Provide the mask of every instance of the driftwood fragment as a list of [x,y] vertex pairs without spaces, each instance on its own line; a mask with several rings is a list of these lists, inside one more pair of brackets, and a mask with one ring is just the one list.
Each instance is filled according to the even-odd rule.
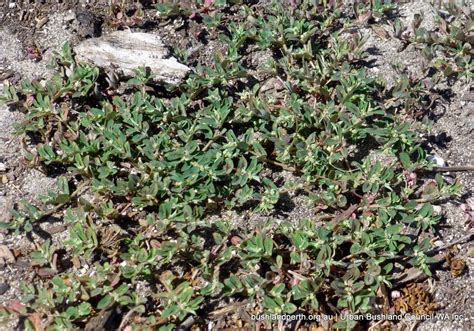
[[110,34],[97,38],[86,39],[74,48],[78,62],[83,62],[95,65],[106,70],[113,70],[120,74],[123,78],[129,78],[134,76],[134,69],[144,66],[150,72],[152,77],[155,82],[163,82],[171,84],[176,84],[180,82],[190,70],[190,68],[180,63],[173,57],[157,35],[146,33],[122,31],[117,31]]

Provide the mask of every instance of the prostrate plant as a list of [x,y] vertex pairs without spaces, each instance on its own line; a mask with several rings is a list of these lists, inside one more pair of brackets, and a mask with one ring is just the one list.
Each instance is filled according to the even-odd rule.
[[429,31],[421,25],[424,19],[423,13],[415,13],[411,28],[404,26],[400,20],[396,20],[394,26],[394,36],[402,40],[405,47],[410,43],[415,43],[424,45],[423,54],[430,63],[430,68],[435,69],[447,77],[458,76],[465,76],[469,82],[472,82],[474,69],[474,62],[472,58],[474,54],[474,13],[468,5],[463,3],[447,2],[437,8],[437,15],[435,19],[437,26],[436,30]]
[[[26,83],[18,92],[8,86],[6,99],[26,106],[28,116],[19,131],[37,136],[41,142],[26,158],[46,171],[63,171],[57,192],[45,198],[46,208],[29,204],[18,205],[14,220],[1,226],[11,231],[32,232],[38,222],[64,209],[64,220],[69,229],[69,238],[58,248],[45,241],[33,255],[36,264],[48,265],[61,248],[72,260],[75,268],[61,269],[49,282],[24,285],[24,301],[28,308],[26,326],[45,316],[51,329],[90,328],[96,317],[118,310],[122,317],[122,327],[129,325],[136,329],[172,329],[194,314],[209,320],[216,306],[243,301],[257,313],[293,313],[298,309],[309,314],[323,313],[339,316],[342,312],[361,313],[374,311],[374,300],[381,295],[381,288],[390,287],[395,260],[405,267],[416,266],[429,274],[429,244],[418,239],[438,222],[429,201],[456,193],[457,184],[447,185],[440,176],[420,193],[410,174],[428,165],[411,122],[385,110],[378,100],[381,86],[357,66],[364,55],[360,35],[348,37],[335,32],[346,20],[340,8],[329,9],[305,3],[289,12],[277,4],[258,13],[257,8],[244,5],[224,27],[217,18],[227,6],[210,13],[216,20],[204,19],[207,26],[220,32],[220,39],[227,43],[226,54],[216,54],[213,66],[198,66],[185,82],[162,93],[149,86],[146,71],[138,68],[136,77],[128,83],[129,94],[119,95],[101,76],[98,69],[76,63],[67,45],[57,59],[59,74],[44,86]],[[256,212],[272,210],[279,200],[282,189],[269,176],[282,168],[304,178],[305,183],[295,187],[307,193],[319,210],[314,219],[295,224],[266,224],[252,231],[224,222],[209,222],[205,216],[225,208],[253,208]],[[283,83],[283,89],[268,97],[261,94],[261,86],[245,65],[251,46],[260,51],[271,50],[273,56],[265,74]],[[375,152],[392,160],[386,163],[360,156],[365,146],[374,146]],[[94,201],[88,201],[79,194],[88,188],[95,195]],[[358,322],[340,320],[336,327],[351,328]],[[145,282],[152,292],[146,295],[137,288]],[[76,270],[86,266],[91,272],[79,274]]]

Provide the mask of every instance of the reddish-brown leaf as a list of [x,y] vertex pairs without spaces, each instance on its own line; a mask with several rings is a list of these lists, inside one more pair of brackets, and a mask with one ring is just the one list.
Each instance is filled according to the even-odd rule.
[[29,319],[35,329],[35,330],[40,331],[44,330],[41,319],[38,313],[33,313],[35,314],[31,314],[28,319]]
[[26,313],[26,306],[19,301],[17,300],[13,300],[7,303],[7,309],[17,313],[20,314],[25,315]]

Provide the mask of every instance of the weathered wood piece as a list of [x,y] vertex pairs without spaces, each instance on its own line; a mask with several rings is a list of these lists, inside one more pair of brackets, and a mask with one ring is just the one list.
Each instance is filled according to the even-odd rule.
[[170,52],[163,44],[159,36],[148,33],[144,33],[123,31],[117,31],[110,34],[97,38],[86,39],[74,48],[78,62],[90,63],[106,70],[115,70],[125,78],[134,77],[134,69],[143,66],[149,68],[154,81],[175,84],[179,83],[186,75],[190,70],[190,68],[178,62],[174,57],[170,56]]

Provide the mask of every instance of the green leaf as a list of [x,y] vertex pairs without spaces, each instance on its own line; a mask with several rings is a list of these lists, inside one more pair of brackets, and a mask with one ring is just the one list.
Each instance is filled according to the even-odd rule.
[[78,308],[78,312],[80,316],[86,316],[90,314],[92,309],[92,307],[90,303],[86,302],[83,302],[79,304]]
[[292,303],[285,303],[284,308],[284,312],[287,314],[292,314],[298,309],[296,305]]
[[263,300],[264,306],[268,309],[273,312],[279,312],[280,310],[280,306],[276,301],[276,300],[268,296],[264,296]]
[[66,313],[68,317],[68,318],[73,320],[77,318],[79,315],[79,310],[75,307],[74,307],[71,306],[66,309]]
[[113,297],[109,294],[106,294],[98,303],[97,305],[97,309],[104,310],[110,307],[114,300],[113,301]]
[[301,259],[301,257],[299,253],[295,252],[291,252],[290,255],[292,265],[293,264],[297,264],[302,262]]
[[283,292],[285,289],[285,285],[283,284],[277,284],[279,285],[275,285],[270,292],[272,296],[280,296]]
[[118,287],[118,288],[114,290],[114,294],[118,296],[122,296],[128,292],[129,290],[129,285],[127,284],[123,284]]
[[397,225],[392,225],[388,227],[387,226],[386,232],[392,235],[400,233],[404,226],[401,224],[395,224]]
[[271,256],[273,251],[273,240],[270,238],[266,238],[264,241],[265,254],[268,256]]
[[237,276],[233,275],[226,279],[225,278],[224,283],[231,291],[232,292],[236,292],[241,290],[243,286],[240,280]]
[[401,152],[399,156],[400,160],[401,161],[403,166],[407,169],[410,169],[411,165],[411,163],[410,156],[405,152]]

